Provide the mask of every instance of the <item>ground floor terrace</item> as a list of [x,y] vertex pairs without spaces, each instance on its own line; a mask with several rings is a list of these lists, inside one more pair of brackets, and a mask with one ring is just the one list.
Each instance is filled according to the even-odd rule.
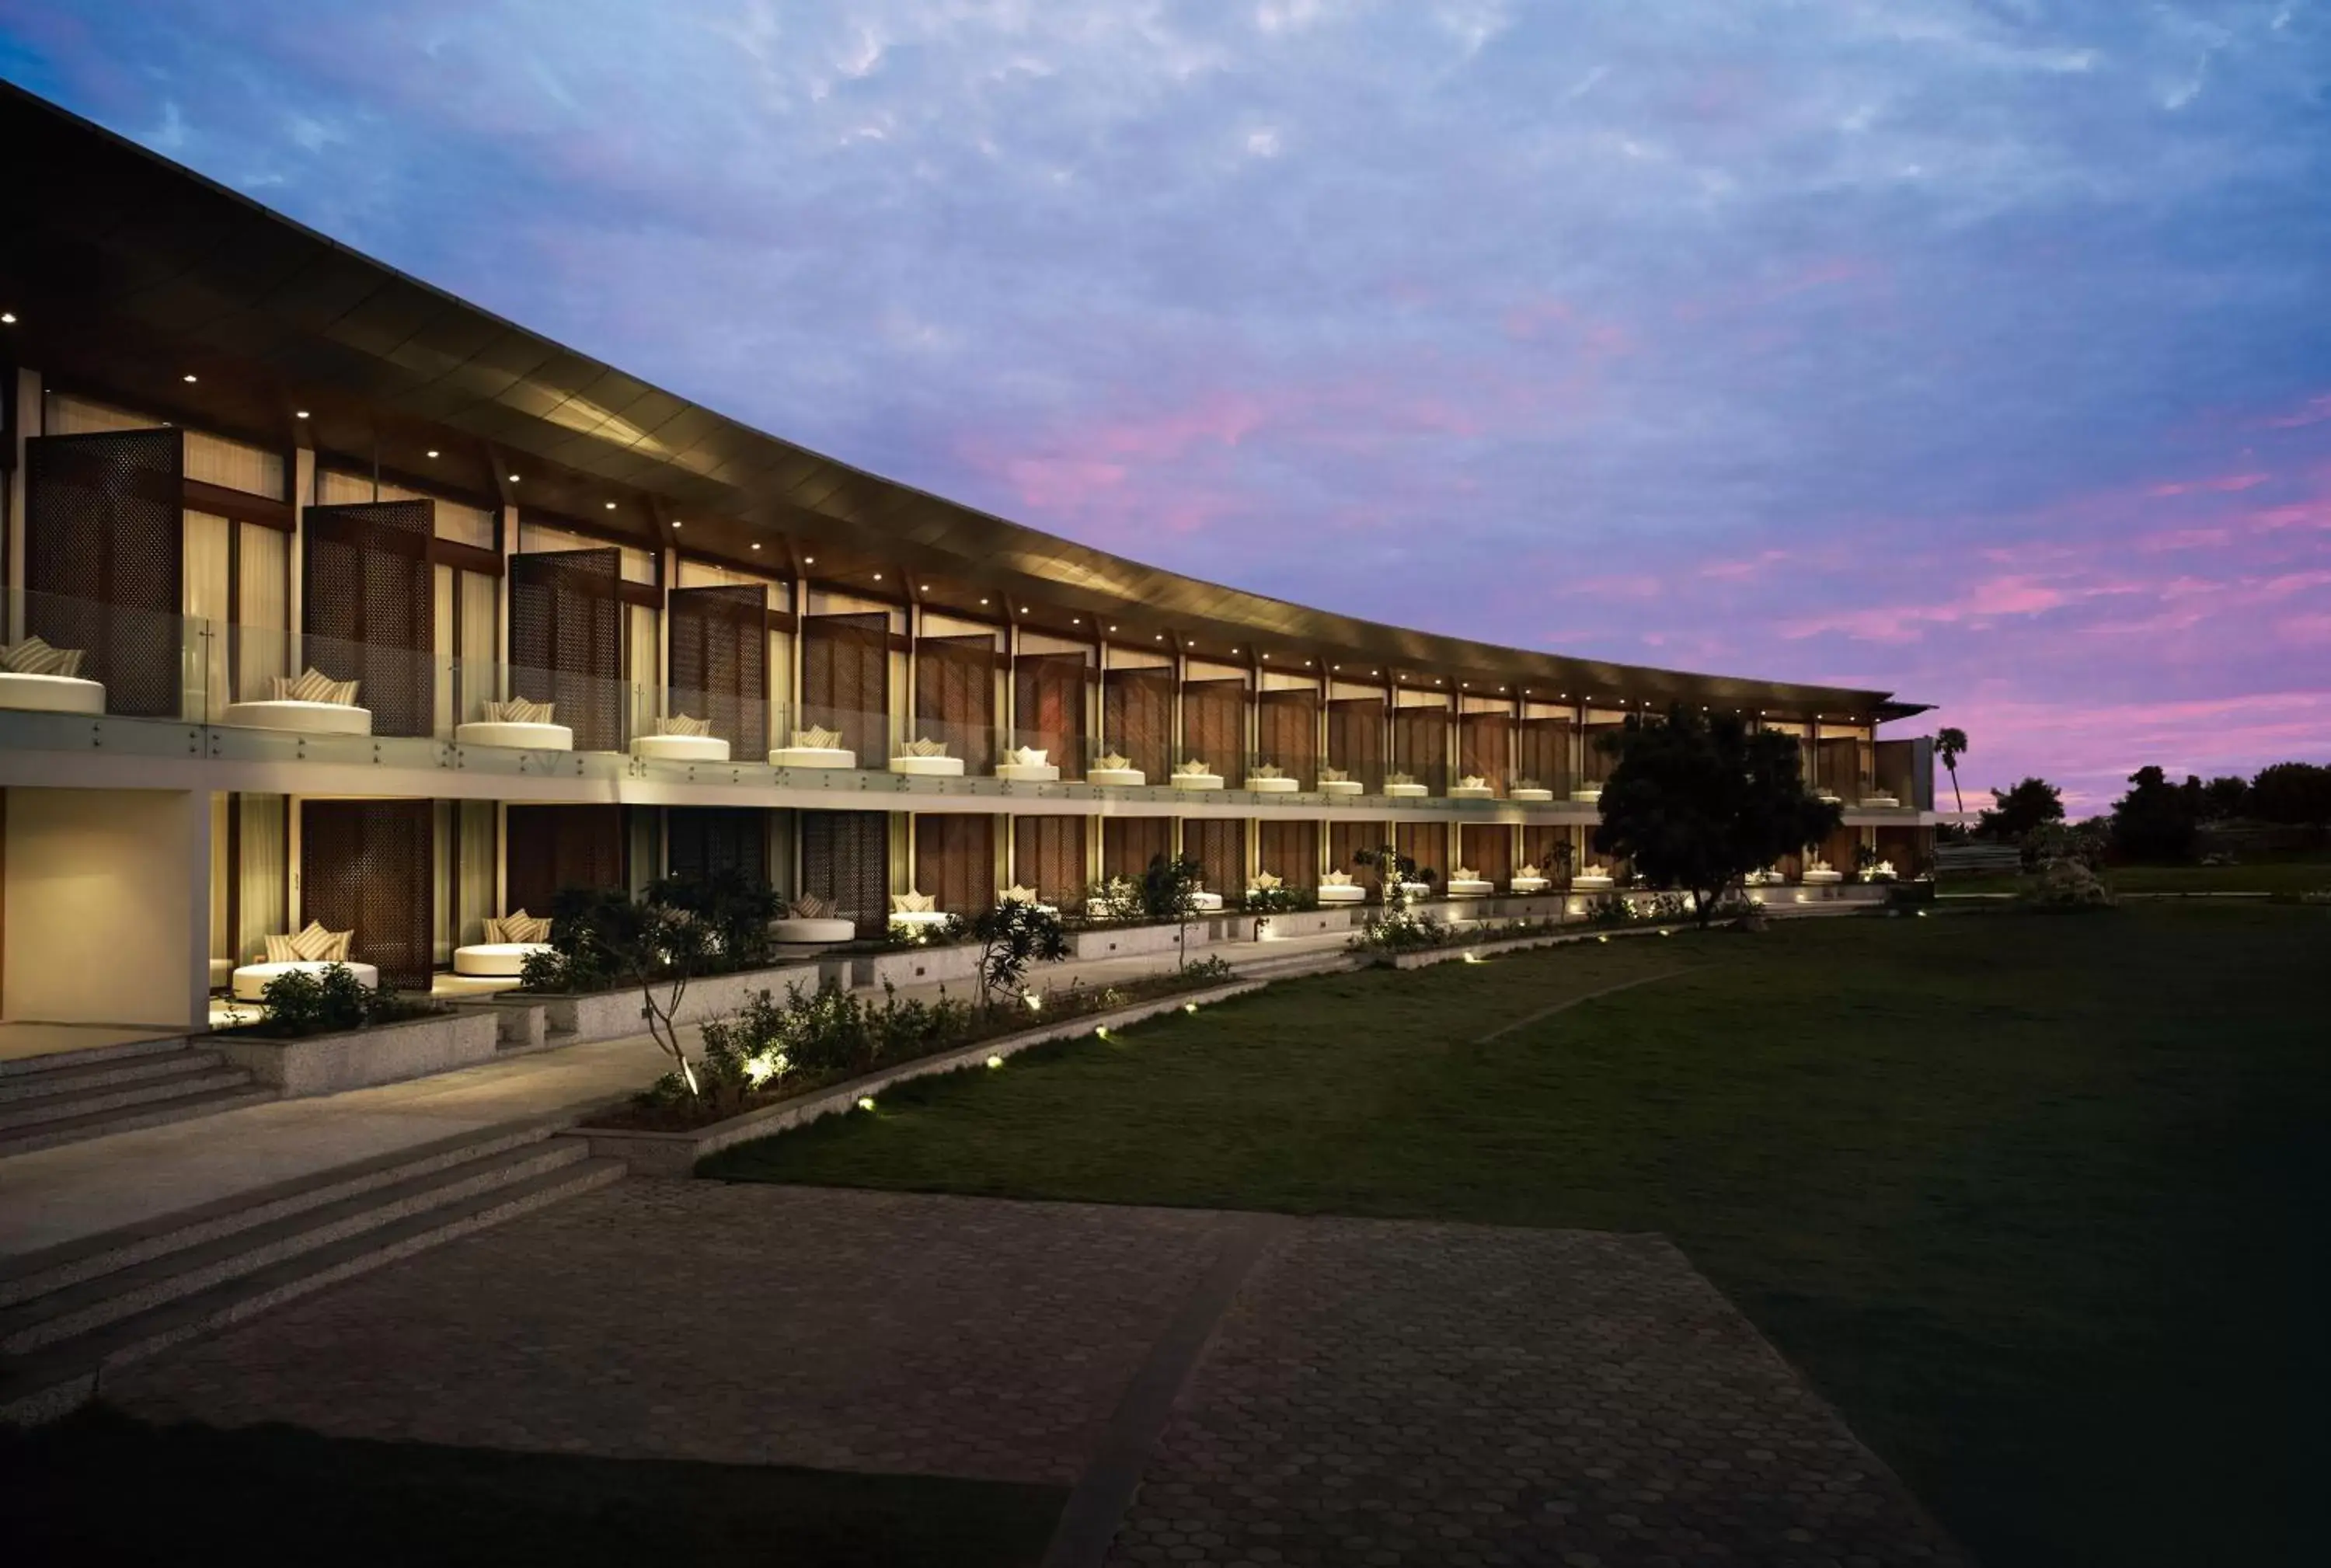
[[[1206,913],[1235,915],[1251,901],[1280,909],[1360,912],[1384,897],[1380,871],[1359,858],[1388,845],[1413,863],[1412,891],[1457,918],[1494,905],[1508,914],[1575,917],[1628,878],[1592,847],[1592,808],[1547,808],[1536,821],[1385,812],[1346,817],[1210,801],[1204,815],[1047,795],[1009,813],[965,797],[931,800],[934,810],[868,809],[840,791],[812,796],[837,809],[557,802],[119,788],[13,786],[0,792],[0,1020],[21,1025],[199,1027],[213,1019],[216,996],[255,1001],[285,940],[312,924],[352,935],[339,957],[400,990],[476,994],[515,985],[528,943],[505,941],[487,923],[522,912],[543,917],[568,888],[637,889],[657,878],[730,871],[818,907],[821,923],[784,928],[790,952],[879,942],[909,931],[895,921],[973,914],[1007,895],[1032,898],[1080,919],[1097,884],[1140,875],[1158,857],[1187,856],[1199,866]],[[1756,898],[1796,901],[1878,891],[1930,859],[1931,828],[1876,813],[1757,878]]]

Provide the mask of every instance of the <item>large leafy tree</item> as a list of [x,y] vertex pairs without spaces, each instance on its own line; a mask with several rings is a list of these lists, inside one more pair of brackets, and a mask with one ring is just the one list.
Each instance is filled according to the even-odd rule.
[[1956,774],[1956,762],[1970,750],[1968,738],[1964,729],[1955,727],[1946,727],[1940,729],[1935,736],[1935,753],[1945,767],[1952,782],[1955,807],[1960,813],[1964,814],[1964,803]]
[[1975,831],[1981,836],[2019,844],[2025,837],[2049,822],[2063,821],[2065,813],[2060,789],[2039,777],[2026,777],[2008,791],[1992,790],[1994,806],[1982,813]]
[[1746,875],[1829,835],[1842,820],[1840,804],[1818,800],[1805,785],[1799,746],[1789,736],[1749,732],[1744,720],[1730,715],[1711,716],[1678,707],[1660,719],[1632,718],[1622,732],[1606,743],[1617,751],[1617,761],[1603,788],[1594,847],[1604,855],[1624,858],[1651,887],[1689,891],[1698,924],[1707,925],[1721,895]]
[[2130,790],[2112,804],[2111,831],[2115,846],[2124,854],[2136,860],[2182,860],[2192,851],[2202,808],[2203,787],[2198,778],[2189,777],[2184,787],[2170,783],[2161,766],[2146,765],[2129,776]]
[[2250,813],[2260,821],[2280,824],[2331,824],[2331,767],[2298,762],[2271,765],[2260,772],[2250,784]]

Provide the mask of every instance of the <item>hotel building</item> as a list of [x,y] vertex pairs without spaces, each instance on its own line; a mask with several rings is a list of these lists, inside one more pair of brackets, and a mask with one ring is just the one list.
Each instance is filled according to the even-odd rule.
[[1603,734],[1674,702],[1737,712],[1798,740],[1811,781],[1846,804],[1839,834],[1779,870],[1851,870],[1866,850],[1907,871],[1928,860],[1934,822],[1929,743],[1879,732],[1918,709],[1876,692],[1640,668],[1435,635],[1268,599],[1127,561],[876,477],[726,419],[380,265],[36,100],[0,86],[0,130],[14,175],[0,196],[0,458],[8,670],[0,673],[0,1019],[199,1027],[214,990],[310,919],[354,934],[352,955],[401,987],[429,988],[500,914],[546,910],[556,890],[732,866],[831,903],[859,933],[879,933],[900,893],[966,912],[1017,885],[1072,907],[1091,883],[1179,848],[1232,900],[1261,872],[1305,889],[1386,841],[1446,879],[1461,867],[1504,898],[1524,865],[1591,867]]

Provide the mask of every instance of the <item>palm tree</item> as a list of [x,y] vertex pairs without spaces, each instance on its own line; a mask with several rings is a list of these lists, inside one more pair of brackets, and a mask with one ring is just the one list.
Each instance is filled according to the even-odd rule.
[[1969,749],[1968,737],[1964,730],[1952,727],[1940,729],[1935,738],[1936,752],[1951,777],[1955,800],[1959,814],[1964,815],[1964,804],[1956,777],[1955,764]]

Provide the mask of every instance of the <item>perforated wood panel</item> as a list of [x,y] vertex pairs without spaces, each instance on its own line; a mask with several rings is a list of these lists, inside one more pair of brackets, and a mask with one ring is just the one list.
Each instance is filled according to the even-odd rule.
[[1259,752],[1261,759],[1281,768],[1308,785],[1314,784],[1318,757],[1318,696],[1312,691],[1284,690],[1263,692],[1259,698]]
[[1428,785],[1436,795],[1443,792],[1447,784],[1447,740],[1449,716],[1443,708],[1407,708],[1395,710],[1394,720],[1394,748],[1391,766]]
[[1481,775],[1501,793],[1508,783],[1512,722],[1508,715],[1475,713],[1460,717],[1459,775]]
[[801,622],[802,727],[820,727],[842,732],[844,746],[855,752],[861,766],[882,768],[888,758],[888,615],[879,613],[813,615]]
[[1171,743],[1175,682],[1168,671],[1109,671],[1103,681],[1105,746],[1125,755],[1153,782],[1162,782],[1172,770]]
[[1329,702],[1327,762],[1374,788],[1381,782],[1384,768],[1385,705],[1375,698],[1345,698]]
[[1245,754],[1243,715],[1246,682],[1235,679],[1185,681],[1183,687],[1183,757],[1199,759],[1232,782],[1243,776]]
[[27,442],[25,545],[26,630],[58,647],[82,651],[81,676],[105,684],[107,711],[128,716],[179,717],[184,689],[182,444],[178,431],[166,429],[37,438]]
[[1571,842],[1571,830],[1566,826],[1530,824],[1522,829],[1522,863],[1538,866],[1543,873],[1552,877],[1557,869],[1556,860],[1561,846]]
[[1308,890],[1318,884],[1318,823],[1308,821],[1266,821],[1259,823],[1257,872],[1269,871],[1289,886]]
[[623,666],[621,550],[613,548],[528,553],[510,558],[510,683],[513,696],[556,704],[556,720],[573,728],[577,750],[620,750],[623,746]]
[[1240,819],[1187,819],[1183,826],[1185,851],[1199,862],[1205,889],[1220,893],[1233,905],[1242,895],[1247,885],[1246,848],[1246,821]]
[[1171,853],[1173,825],[1171,818],[1108,818],[1102,820],[1103,872],[1108,877],[1140,878],[1153,860]]
[[1337,822],[1329,823],[1329,858],[1331,868],[1350,873],[1356,882],[1373,891],[1380,887],[1381,879],[1375,870],[1359,864],[1357,857],[1362,851],[1374,851],[1386,841],[1388,831],[1384,826],[1371,822]]
[[672,807],[666,813],[666,873],[671,877],[695,879],[720,872],[736,872],[756,885],[767,883],[768,813],[759,808]]
[[566,888],[619,889],[628,885],[623,817],[620,805],[512,805],[508,808],[505,835],[505,912],[524,909],[538,917],[550,913],[557,893]]
[[1013,727],[1016,744],[1047,750],[1049,762],[1061,768],[1063,779],[1082,777],[1085,732],[1085,660],[1076,654],[1048,654],[1021,657],[1015,661]]
[[1571,722],[1565,718],[1544,717],[1525,719],[1518,727],[1514,778],[1527,778],[1559,794],[1566,794],[1572,786],[1570,774]]
[[1436,874],[1433,879],[1436,889],[1450,870],[1446,851],[1447,837],[1445,824],[1404,822],[1397,825],[1394,843],[1399,853],[1413,861],[1420,871],[1430,870]]
[[701,587],[674,591],[668,595],[671,703],[674,709],[710,719],[712,734],[730,741],[733,756],[756,760],[767,752],[768,625],[765,590],[757,584]]
[[916,879],[918,890],[933,898],[942,911],[968,916],[991,907],[996,899],[994,818],[980,813],[925,813],[916,818]]
[[434,591],[429,550],[433,533],[433,503],[424,499],[308,508],[305,515],[302,660],[336,679],[360,681],[357,703],[371,712],[374,735],[427,736],[434,729]]
[[995,759],[995,670],[998,660],[991,636],[979,635],[956,637],[925,637],[916,649],[916,713],[918,735],[948,742],[952,754],[964,759],[966,773],[975,775],[991,772]]
[[1513,830],[1507,824],[1469,824],[1461,825],[1462,849],[1461,862],[1502,888],[1510,877]]
[[804,812],[798,817],[802,867],[801,893],[832,900],[842,916],[853,921],[862,935],[880,935],[887,923],[889,888],[889,818],[881,813]]
[[433,978],[433,804],[431,801],[306,801],[301,807],[301,908],[304,920],[320,921],[328,930],[353,930],[352,958],[377,966],[385,981],[402,989],[427,990]]
[[1086,888],[1086,819],[1068,816],[1021,816],[1013,820],[1014,846],[1013,876],[1019,883],[1037,889],[1046,901],[1066,910],[1080,905]]

